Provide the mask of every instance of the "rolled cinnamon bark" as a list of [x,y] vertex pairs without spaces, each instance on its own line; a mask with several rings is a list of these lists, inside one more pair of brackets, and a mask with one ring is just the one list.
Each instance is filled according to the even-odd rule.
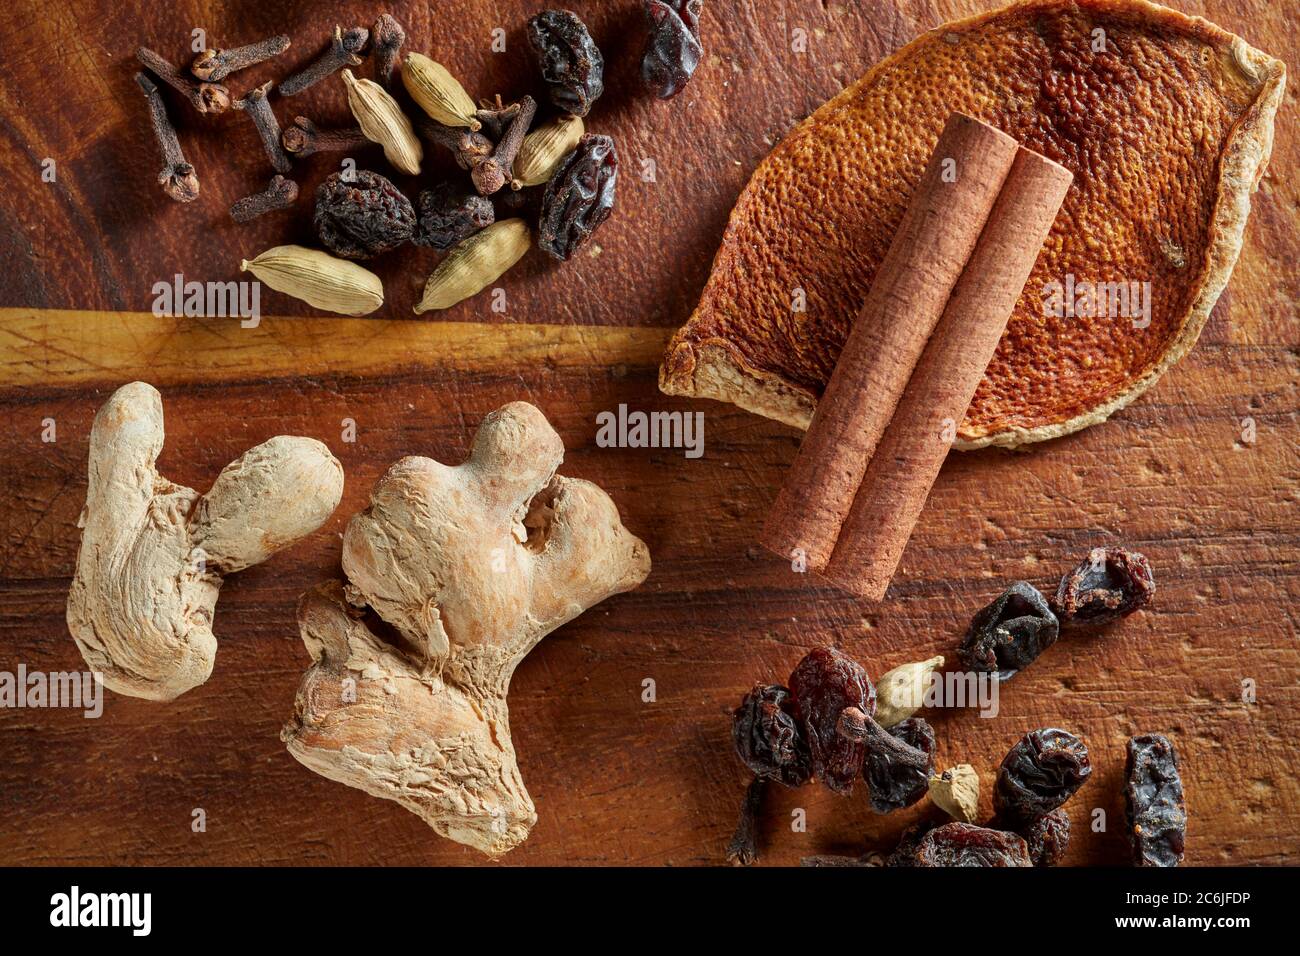
[[994,352],[1073,179],[1070,171],[1038,154],[1021,147],[976,245],[867,468],[825,574],[834,584],[875,601],[883,598],[909,538],[976,389]]
[[764,546],[786,559],[802,557],[810,571],[825,569],[873,453],[954,287],[976,244],[1018,149],[1015,139],[964,114],[953,113],[948,120],[849,335],[783,487],[775,501],[760,540]]

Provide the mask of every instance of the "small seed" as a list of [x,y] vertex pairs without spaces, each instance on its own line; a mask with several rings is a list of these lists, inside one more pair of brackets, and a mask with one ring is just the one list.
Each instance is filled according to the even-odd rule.
[[378,276],[355,263],[331,256],[321,251],[294,245],[272,247],[251,260],[241,260],[241,271],[249,271],[273,289],[304,301],[317,308],[341,314],[357,316],[371,313],[383,305],[383,286]]
[[929,795],[932,802],[951,817],[960,822],[975,823],[979,816],[979,776],[970,764],[959,764],[937,776],[931,777],[929,783]]
[[511,182],[511,187],[516,190],[546,183],[565,156],[576,148],[584,132],[584,124],[582,118],[574,116],[561,118],[540,126],[525,137],[514,165],[514,177]]
[[419,53],[408,53],[402,65],[402,77],[404,85],[411,96],[430,117],[447,126],[466,127],[473,131],[479,130],[482,124],[476,116],[475,104],[458,80],[442,65]]
[[363,132],[367,138],[383,147],[387,160],[398,170],[409,175],[418,175],[423,154],[421,143],[415,134],[411,123],[395,100],[379,84],[367,79],[357,79],[350,70],[344,69],[342,75],[347,88],[349,105]]
[[418,315],[427,311],[446,309],[476,294],[498,278],[521,259],[531,244],[530,232],[524,219],[514,218],[495,223],[456,245],[429,277],[421,300],[414,309]]
[[943,666],[945,660],[941,655],[927,660],[905,664],[888,671],[877,681],[878,703],[875,719],[884,727],[891,727],[908,718],[921,709],[930,676],[936,669]]

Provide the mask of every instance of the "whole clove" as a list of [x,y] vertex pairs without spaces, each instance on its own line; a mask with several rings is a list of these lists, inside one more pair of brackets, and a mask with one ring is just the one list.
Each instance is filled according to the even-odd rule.
[[429,117],[417,114],[413,118],[413,124],[418,135],[423,139],[447,149],[452,153],[459,167],[465,170],[470,170],[484,161],[493,153],[494,146],[491,140],[481,132],[470,130],[466,127],[449,127]]
[[758,838],[757,827],[768,782],[767,777],[755,776],[748,786],[744,798],[736,830],[725,852],[725,859],[734,866],[749,866],[758,860]]
[[359,66],[362,61],[362,54],[369,41],[371,31],[360,27],[351,28],[345,32],[340,26],[336,25],[329,47],[318,58],[296,74],[281,82],[278,88],[279,93],[284,96],[296,95],[343,68]]
[[493,140],[500,140],[504,134],[509,124],[518,114],[521,108],[521,103],[503,104],[501,95],[497,94],[493,101],[485,100],[480,100],[480,108],[475,114],[487,136]]
[[401,47],[406,38],[404,30],[398,21],[388,13],[380,14],[370,31],[371,45],[376,67],[376,79],[391,93],[393,89],[392,81]]
[[281,135],[281,144],[289,154],[305,157],[321,152],[336,152],[356,150],[372,144],[358,125],[335,128],[321,128],[305,116],[296,116],[292,125],[285,128]]
[[176,202],[190,202],[197,198],[200,190],[199,183],[194,167],[185,160],[176,132],[168,116],[158,87],[146,73],[138,72],[134,77],[148,101],[152,126],[165,164],[157,177],[165,193]]
[[234,102],[234,107],[248,115],[257,129],[267,155],[274,169],[279,173],[284,174],[291,171],[292,163],[281,144],[280,127],[268,100],[268,95],[273,83],[269,81],[261,86],[249,91],[244,97]]
[[519,110],[512,120],[491,155],[470,170],[475,187],[483,195],[491,195],[506,185],[513,177],[513,164],[536,112],[536,102],[528,95],[519,102]]
[[198,82],[182,74],[175,65],[147,47],[139,47],[136,52],[137,60],[160,80],[175,89],[187,98],[197,111],[204,114],[215,114],[225,112],[231,105],[229,93],[226,87],[217,83]]
[[296,201],[298,194],[297,183],[278,174],[273,176],[266,190],[237,200],[230,208],[230,215],[235,222],[244,223],[270,212],[290,207]]
[[199,54],[191,64],[190,72],[201,81],[217,82],[236,72],[261,63],[286,51],[291,46],[291,39],[286,35],[281,34],[250,44],[232,49],[206,50]]

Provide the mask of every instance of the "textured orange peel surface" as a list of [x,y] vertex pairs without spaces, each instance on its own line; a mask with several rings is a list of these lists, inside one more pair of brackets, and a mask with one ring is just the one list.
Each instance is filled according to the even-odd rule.
[[[761,164],[735,205],[699,306],[669,345],[659,379],[664,392],[721,399],[803,428],[808,420],[948,114],[958,109],[986,121],[1069,169],[1076,178],[957,436],[958,446],[1013,445],[1062,435],[1102,420],[1146,389],[1193,344],[1236,262],[1252,192],[1266,166],[1285,75],[1283,65],[1211,23],[1139,0],[1032,0],[935,29],[893,54],[799,125]],[[1149,320],[1131,304],[1127,315],[1058,315],[1044,307],[1045,288],[1071,280],[1077,283],[1149,283]]]

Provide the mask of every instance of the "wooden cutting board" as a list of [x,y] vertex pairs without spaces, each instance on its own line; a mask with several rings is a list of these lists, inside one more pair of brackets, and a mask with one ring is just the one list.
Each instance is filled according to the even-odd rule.
[[[585,253],[563,267],[534,252],[506,277],[507,312],[493,313],[486,295],[422,320],[410,312],[436,255],[413,247],[377,263],[389,300],[372,319],[325,317],[268,289],[258,329],[227,319],[157,319],[151,313],[156,281],[236,279],[239,259],[284,241],[311,242],[310,196],[334,163],[324,156],[300,164],[298,212],[235,227],[225,209],[270,175],[250,125],[239,113],[203,120],[169,99],[203,186],[200,201],[181,207],[162,197],[131,56],[140,42],[185,61],[194,25],[225,46],[287,31],[295,45],[279,62],[231,79],[236,95],[313,57],[333,23],[320,3],[290,16],[257,2],[157,4],[21,0],[0,40],[1,154],[9,183],[0,211],[0,483],[11,495],[0,508],[0,670],[76,670],[83,665],[64,623],[93,413],[117,385],[143,378],[162,390],[168,433],[159,468],[172,479],[205,490],[225,462],[280,432],[323,438],[346,467],[341,507],[318,534],[225,584],[215,622],[220,648],[212,680],[168,705],[110,695],[98,721],[64,710],[0,710],[0,860],[6,863],[465,864],[482,862],[473,851],[439,838],[407,811],[316,776],[291,759],[277,738],[308,660],[293,620],[299,594],[338,570],[340,532],[386,467],[407,453],[458,462],[483,414],[515,398],[539,404],[567,442],[566,471],[607,488],[655,561],[644,587],[604,603],[546,639],[518,669],[509,701],[520,764],[541,818],[529,842],[504,860],[512,864],[704,864],[720,862],[747,777],[730,750],[729,712],[754,680],[782,680],[807,648],[832,641],[878,674],[904,661],[953,652],[970,616],[1014,578],[1047,587],[1092,546],[1125,544],[1149,555],[1160,588],[1153,608],[1100,635],[1065,638],[1004,691],[995,720],[964,711],[928,714],[939,736],[938,764],[973,763],[988,787],[1004,752],[1028,728],[1055,724],[1087,739],[1096,772],[1072,803],[1071,864],[1123,863],[1123,743],[1134,732],[1164,732],[1179,745],[1190,816],[1189,864],[1294,863],[1300,850],[1300,789],[1296,781],[1300,699],[1297,401],[1300,196],[1294,79],[1279,116],[1271,172],[1256,195],[1240,264],[1194,352],[1142,399],[1101,427],[1026,451],[955,454],[943,471],[886,602],[871,606],[797,576],[754,543],[799,438],[793,430],[721,404],[668,399],[655,388],[661,347],[698,298],[732,203],[759,160],[795,122],[916,33],[991,5],[978,2],[705,2],[705,60],[685,94],[665,105],[635,92],[642,29],[635,0],[570,0],[606,52],[609,80],[588,127],[615,136],[622,160],[617,211]],[[407,27],[411,46],[449,65],[476,95],[537,93],[522,27],[539,4],[450,0],[387,5]],[[764,817],[765,861],[790,864],[811,853],[888,849],[921,808],[874,817],[862,791],[847,799],[813,787],[773,794]],[[595,447],[595,415],[623,403],[640,410],[704,410],[706,454]],[[1183,4],[1295,65],[1300,25],[1283,4],[1211,0]],[[330,124],[346,119],[340,80],[275,105],[282,122],[299,113]],[[419,179],[396,179],[411,195],[448,170],[440,155]],[[383,5],[339,5],[353,23],[370,24]],[[494,28],[504,29],[507,53],[490,52]],[[806,833],[791,830],[794,810],[806,810]],[[194,809],[205,810],[206,832],[191,831]],[[342,441],[345,418],[356,421],[356,441]],[[387,172],[375,149],[358,157]]]

